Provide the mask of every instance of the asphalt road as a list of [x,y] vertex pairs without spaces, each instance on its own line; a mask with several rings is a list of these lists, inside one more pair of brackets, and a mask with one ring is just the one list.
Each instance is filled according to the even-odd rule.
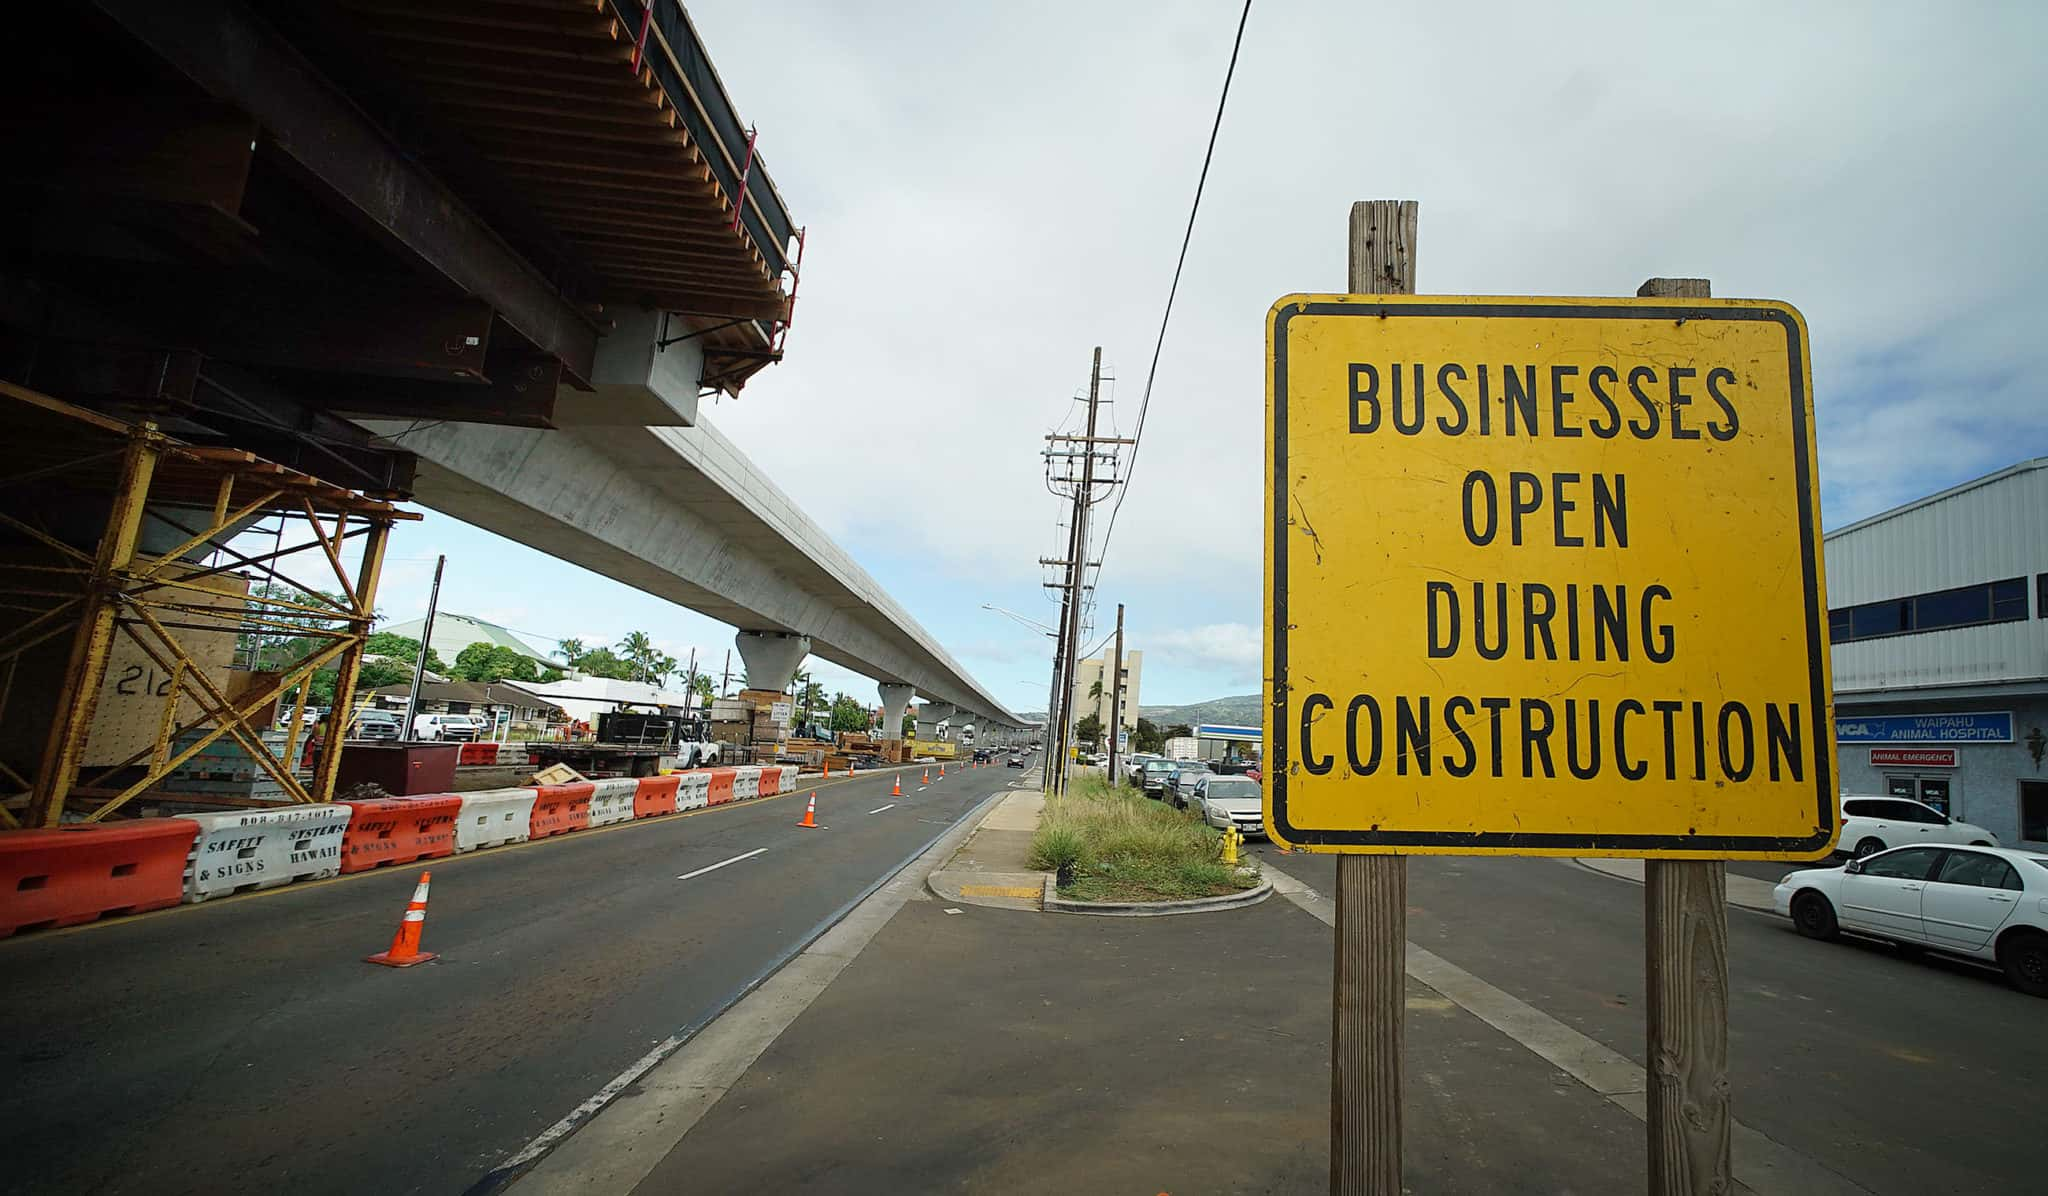
[[[1000,767],[957,770],[920,792],[915,769],[904,769],[904,797],[888,796],[894,772],[818,786],[819,830],[797,830],[805,792],[436,861],[423,945],[441,959],[405,971],[362,962],[388,944],[420,868],[404,867],[0,942],[0,987],[9,1028],[7,1082],[0,1092],[0,1191],[461,1193],[665,1039],[708,1014],[837,910],[1019,772]],[[763,852],[684,880],[678,877],[759,849]]]
[[[2010,990],[1996,971],[1852,939],[1833,944],[1808,941],[1775,916],[1729,909],[1731,1088],[1735,1117],[1876,1193],[1962,1193],[2042,1190],[2041,1077],[2048,1068],[2048,1002]],[[1643,900],[1640,886],[1549,859],[1417,858],[1409,862],[1409,939],[1641,1064],[1644,1060]],[[1329,857],[1279,856],[1260,846],[1276,865],[1323,892],[1334,892],[1334,864]]]

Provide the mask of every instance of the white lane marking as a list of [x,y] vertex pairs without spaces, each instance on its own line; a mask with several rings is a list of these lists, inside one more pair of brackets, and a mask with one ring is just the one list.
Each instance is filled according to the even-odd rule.
[[891,803],[867,812],[871,815],[880,813],[895,807],[897,803]]
[[678,880],[690,879],[759,855],[765,852],[768,848],[763,847],[719,862],[677,877]]
[[922,785],[918,787],[917,792],[923,792],[928,786]]

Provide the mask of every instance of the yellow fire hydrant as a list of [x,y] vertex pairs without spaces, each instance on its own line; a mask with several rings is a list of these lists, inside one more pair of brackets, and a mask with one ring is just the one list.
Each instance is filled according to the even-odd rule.
[[1240,863],[1239,850],[1240,832],[1233,826],[1225,829],[1222,838],[1222,863],[1234,867]]

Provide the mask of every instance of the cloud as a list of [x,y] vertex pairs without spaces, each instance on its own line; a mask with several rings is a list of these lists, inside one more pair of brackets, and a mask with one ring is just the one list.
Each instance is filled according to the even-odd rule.
[[1262,667],[1263,647],[1260,629],[1249,624],[1230,622],[1210,624],[1152,634],[1146,644],[1148,672],[1155,660],[1206,671],[1256,677]]

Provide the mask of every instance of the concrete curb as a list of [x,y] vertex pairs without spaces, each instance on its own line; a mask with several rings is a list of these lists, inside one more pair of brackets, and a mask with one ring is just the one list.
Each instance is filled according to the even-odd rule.
[[1057,896],[1056,876],[1045,874],[1043,904],[1044,912],[1117,917],[1151,917],[1203,913],[1258,904],[1273,893],[1271,880],[1262,880],[1258,886],[1244,892],[1202,898],[1157,902],[1091,902],[1066,900]]
[[[1755,878],[1730,874],[1725,903],[1728,907],[1777,916],[1772,896],[1773,884]],[[1574,857],[1566,859],[1568,863],[1584,871],[1638,885],[1644,884],[1644,861],[1636,859],[1613,859],[1597,857]]]

